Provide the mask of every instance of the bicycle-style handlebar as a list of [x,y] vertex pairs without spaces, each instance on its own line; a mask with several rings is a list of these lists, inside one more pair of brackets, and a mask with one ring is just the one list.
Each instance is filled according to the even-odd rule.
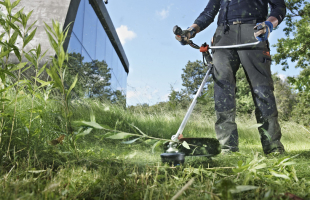
[[[196,49],[200,49],[201,52],[204,52],[209,50],[210,49],[222,49],[233,48],[237,48],[251,46],[257,45],[261,42],[258,41],[258,42],[243,44],[232,45],[222,46],[210,46],[205,43],[204,46],[204,48],[200,47],[191,40],[190,41],[187,37],[188,45]],[[185,36],[182,36],[182,32],[183,32],[181,28],[180,27],[176,25],[173,29],[173,33],[179,37],[184,37],[185,39]]]

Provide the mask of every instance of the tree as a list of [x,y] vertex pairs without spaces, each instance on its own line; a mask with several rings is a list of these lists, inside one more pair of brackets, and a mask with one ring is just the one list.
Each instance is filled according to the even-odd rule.
[[292,112],[292,118],[295,122],[308,126],[310,125],[310,120],[309,116],[310,112],[310,93],[301,92],[300,94],[299,92],[296,99],[298,103],[294,106],[294,108]]
[[[204,65],[202,61],[197,60],[194,62],[188,61],[185,67],[181,76],[182,80],[182,84],[185,88],[180,91],[176,91],[171,85],[171,92],[169,95],[169,100],[168,104],[170,109],[175,109],[180,108],[187,109],[192,101],[192,95],[196,95],[197,92],[207,72],[208,67]],[[198,99],[197,103],[198,105],[194,108],[197,110],[204,110],[208,107],[210,111],[210,104],[213,110],[213,88],[208,83],[212,82],[211,77],[210,77],[207,82],[202,92],[202,95]],[[204,106],[198,106],[202,104]],[[197,109],[195,108],[200,107]]]
[[297,60],[296,68],[299,67],[303,69],[303,70],[298,77],[288,77],[288,83],[292,85],[297,93],[296,102],[292,112],[293,119],[298,122],[309,125],[310,119],[309,121],[310,108],[309,110],[310,100],[310,89],[309,85],[310,71],[310,52],[309,48],[310,44],[310,3],[306,0],[287,0],[286,2],[288,13],[285,20],[286,26],[284,29],[287,38],[280,39],[276,45],[278,53],[273,56],[273,58],[277,64],[282,64],[284,70],[289,68],[287,61],[289,59],[295,63]]
[[169,99],[169,108],[174,110],[178,108],[181,108],[186,109],[189,105],[191,101],[190,95],[188,93],[185,89],[180,90],[182,91],[176,91],[171,85],[171,92],[168,97]]
[[80,78],[76,85],[75,92],[80,97],[85,97],[94,98],[92,97],[107,99],[111,100],[112,92],[110,87],[111,83],[110,84],[111,76],[110,69],[104,60],[100,61],[96,60],[92,62],[83,62],[84,58],[80,53],[71,53],[69,59],[69,71],[70,77],[69,75],[66,81],[70,81],[77,73],[80,75]]
[[88,95],[91,99],[93,97],[110,98],[111,94],[110,82],[111,78],[110,68],[109,68],[104,60],[100,61],[96,60],[92,62],[86,62],[84,63],[83,68],[85,68],[85,74],[88,78],[87,84],[85,85],[88,90]]
[[120,90],[115,90],[117,91],[113,91],[112,94],[111,99],[111,103],[120,105],[121,106],[125,108],[126,106],[126,96],[124,95],[123,94]]
[[[207,72],[208,67],[204,65],[202,61],[195,60],[197,61],[193,62],[188,61],[188,62],[183,70],[183,74],[181,75],[183,83],[182,84],[186,89],[187,92],[191,94],[196,94]],[[210,78],[209,81],[206,83],[210,83],[211,82]],[[203,93],[205,91],[204,89]]]
[[310,91],[310,68],[305,68],[305,69],[301,71],[299,75],[296,77],[288,77],[288,80],[294,87],[298,92],[307,93],[309,93]]
[[285,19],[286,26],[284,29],[287,38],[283,38],[279,39],[277,44],[273,46],[277,47],[277,51],[278,53],[273,56],[274,61],[278,64],[283,65],[283,70],[288,69],[289,67],[287,61],[289,59],[293,62],[298,61],[295,67],[308,68],[310,61],[310,52],[309,48],[310,44],[310,26],[309,28],[310,20],[310,3],[306,0],[287,0],[286,3],[288,12]]
[[287,80],[288,79],[282,80],[276,73],[272,75],[272,76],[274,83],[274,92],[276,100],[276,103],[279,114],[279,118],[282,120],[287,120],[291,119],[293,108],[295,104],[296,106],[297,101],[296,100],[297,95],[294,91],[291,85]]
[[111,86],[111,82],[110,84],[111,76],[110,69],[107,64],[104,60],[101,61],[95,60],[91,62],[84,62],[84,57],[79,53],[73,53],[69,54],[68,68],[69,72],[66,78],[66,82],[71,83],[77,73],[79,74],[79,80],[76,84],[74,90],[75,94],[79,97],[98,98],[102,100],[107,100],[113,103],[118,104],[124,107],[126,106],[126,96],[119,90],[112,91]]
[[310,68],[306,68],[296,77],[288,77],[288,81],[293,85],[295,90],[298,92],[296,100],[297,102],[294,107],[293,114],[292,112],[293,118],[296,122],[301,123],[305,125],[310,125],[310,117],[309,119],[310,111]]
[[65,81],[65,83],[69,82],[69,83],[73,81],[76,74],[79,74],[79,80],[76,84],[75,88],[73,90],[74,94],[80,97],[84,97],[86,92],[84,87],[83,86],[85,83],[85,76],[83,72],[83,68],[82,63],[84,58],[82,57],[80,53],[70,53],[69,56],[68,65],[68,69],[67,67],[68,72]]

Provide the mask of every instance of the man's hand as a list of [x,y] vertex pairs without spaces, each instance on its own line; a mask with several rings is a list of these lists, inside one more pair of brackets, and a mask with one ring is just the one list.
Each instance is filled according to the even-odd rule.
[[189,27],[188,29],[182,31],[181,35],[176,35],[175,38],[183,45],[184,45],[188,44],[190,39],[195,37],[196,33],[196,31],[193,27]]
[[258,22],[254,28],[254,30],[258,30],[254,33],[254,35],[258,41],[264,41],[268,40],[268,38],[273,29],[273,24],[269,21],[264,21],[266,22],[259,23]]

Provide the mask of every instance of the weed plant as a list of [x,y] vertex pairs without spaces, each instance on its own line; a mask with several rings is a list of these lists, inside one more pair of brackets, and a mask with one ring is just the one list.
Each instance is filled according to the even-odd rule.
[[[186,110],[168,110],[161,108],[150,110],[138,107],[130,109],[98,99],[81,98],[72,100],[70,93],[78,79],[78,75],[72,83],[65,83],[65,71],[69,55],[61,49],[66,33],[58,22],[53,22],[53,27],[45,26],[52,48],[57,53],[57,58],[51,58],[50,62],[42,67],[38,64],[44,55],[39,46],[25,53],[24,47],[35,35],[35,24],[24,26],[32,13],[23,14],[23,9],[13,14],[12,9],[18,5],[19,0],[12,3],[8,0],[0,1],[7,11],[6,15],[1,13],[0,24],[5,31],[1,36],[1,47],[0,58],[2,66],[0,73],[1,89],[0,176],[0,199],[146,199],[254,199],[310,199],[310,162],[310,135],[309,128],[290,122],[282,122],[283,143],[287,152],[282,155],[263,155],[254,115],[238,116],[237,121],[240,140],[240,152],[208,158],[204,157],[187,157],[184,165],[172,166],[161,163],[162,141],[170,139],[176,132],[185,114]],[[197,137],[215,137],[214,124],[215,119],[208,113],[203,113],[196,109],[184,131],[184,136]],[[36,74],[30,79],[21,79],[21,73],[32,68]],[[19,56],[18,63],[13,64],[8,62],[10,56]],[[40,79],[41,73],[46,73],[50,76],[47,82]],[[19,37],[25,41],[21,49],[16,42]],[[26,28],[30,34],[18,34]]]

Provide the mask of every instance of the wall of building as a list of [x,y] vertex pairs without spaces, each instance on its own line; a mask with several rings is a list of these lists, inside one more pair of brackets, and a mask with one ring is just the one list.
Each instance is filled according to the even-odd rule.
[[26,50],[29,50],[36,47],[38,44],[42,44],[42,52],[48,50],[47,57],[52,56],[55,54],[53,50],[50,47],[49,41],[44,28],[45,27],[44,22],[51,26],[52,26],[52,19],[59,21],[62,24],[64,24],[68,11],[71,0],[21,0],[18,6],[14,9],[14,13],[24,7],[24,13],[28,13],[31,11],[33,11],[32,15],[29,20],[29,25],[30,25],[37,20],[35,27],[37,27],[37,31],[34,39],[27,45]]

